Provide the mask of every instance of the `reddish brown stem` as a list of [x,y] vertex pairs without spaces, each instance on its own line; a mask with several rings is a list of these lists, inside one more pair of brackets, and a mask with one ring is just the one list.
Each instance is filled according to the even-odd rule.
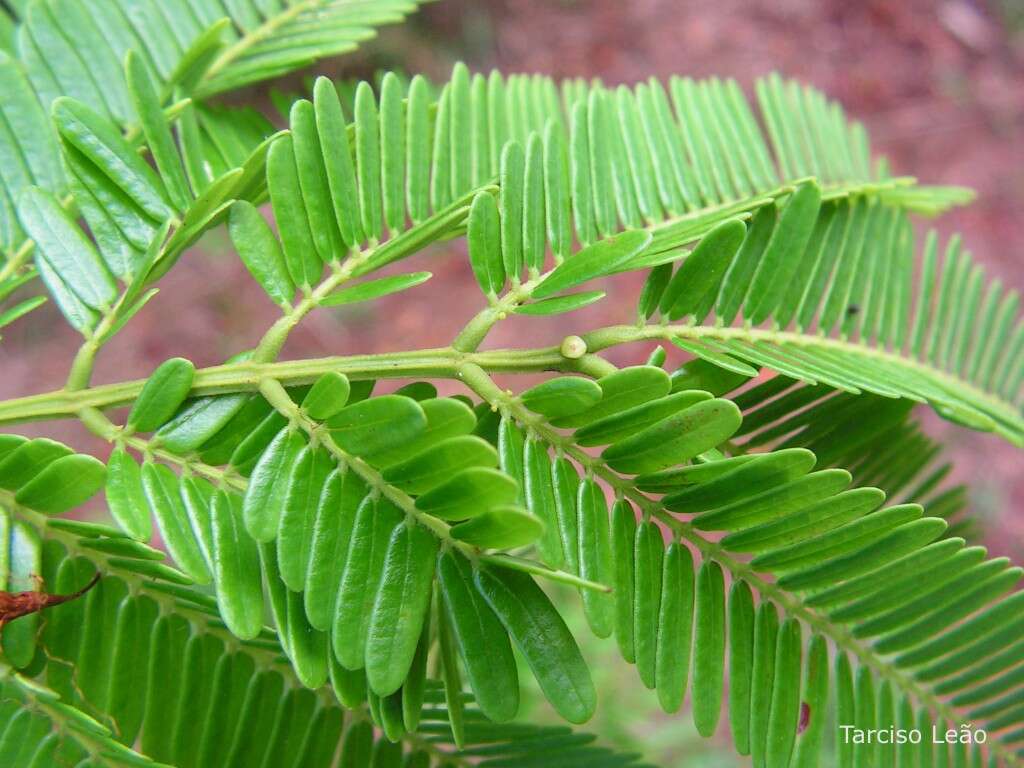
[[40,591],[8,592],[0,591],[0,629],[8,622],[51,606],[58,605],[79,598],[97,584],[101,574],[97,572],[86,586],[76,592],[64,595],[48,594]]

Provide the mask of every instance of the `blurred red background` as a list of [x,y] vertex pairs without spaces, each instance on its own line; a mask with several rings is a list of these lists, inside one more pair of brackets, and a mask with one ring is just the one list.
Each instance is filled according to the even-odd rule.
[[[404,27],[388,29],[353,58],[321,63],[314,72],[335,76],[367,76],[381,68],[396,67],[444,79],[455,60],[464,59],[473,70],[535,71],[558,77],[599,77],[610,85],[670,74],[733,76],[748,90],[756,77],[774,69],[822,88],[868,127],[875,151],[889,157],[895,174],[916,176],[924,182],[968,185],[979,193],[974,205],[943,217],[936,225],[944,235],[958,230],[987,272],[1012,287],[1024,288],[1024,224],[1024,6],[1017,0],[867,1],[829,0],[593,0],[440,0],[425,7]],[[221,230],[210,234],[161,282],[161,293],[101,355],[97,383],[144,376],[163,360],[179,354],[207,366],[255,343],[277,313],[248,276]],[[303,357],[444,345],[481,305],[463,250],[432,248],[412,268],[432,270],[435,279],[409,292],[368,306],[318,312],[293,334],[284,356]],[[931,432],[947,439],[960,478],[972,483],[972,506],[983,519],[993,551],[1022,558],[1024,484],[1021,454],[993,437],[966,432],[924,414]],[[60,387],[78,340],[49,306],[8,329],[0,350],[0,397],[11,397]],[[586,310],[551,321],[523,317],[499,326],[488,346],[553,344],[568,333],[630,318],[639,282],[621,280],[608,286],[608,299]],[[75,424],[26,428],[21,431],[59,436],[81,450],[100,448]],[[641,363],[648,349],[616,349],[616,363]],[[269,108],[267,92],[261,88],[233,97]],[[301,76],[286,85],[301,90]]]

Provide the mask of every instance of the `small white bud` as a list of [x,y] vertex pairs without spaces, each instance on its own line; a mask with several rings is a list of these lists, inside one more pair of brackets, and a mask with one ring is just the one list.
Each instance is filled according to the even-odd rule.
[[561,344],[560,351],[563,357],[570,359],[577,359],[583,356],[587,351],[587,347],[585,341],[578,336],[572,335],[565,338]]

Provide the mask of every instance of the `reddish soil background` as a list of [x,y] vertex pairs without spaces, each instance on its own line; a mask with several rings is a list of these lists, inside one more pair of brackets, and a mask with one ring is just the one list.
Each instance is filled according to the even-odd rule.
[[[397,67],[445,78],[455,60],[466,60],[474,70],[535,71],[558,77],[599,77],[610,85],[670,74],[734,76],[748,91],[757,76],[776,70],[819,86],[868,126],[875,151],[889,157],[894,172],[927,182],[973,186],[979,195],[974,205],[943,217],[936,225],[942,233],[963,231],[966,244],[991,275],[1024,289],[1024,223],[1024,13],[1018,1],[840,0],[628,0],[444,0],[428,5],[404,27],[388,29],[355,57],[321,64],[313,72],[337,76],[367,75],[382,67]],[[253,344],[277,314],[231,252],[224,231],[211,233],[161,284],[161,293],[99,359],[97,383],[144,376],[164,359],[179,354],[207,366]],[[463,252],[435,248],[408,268],[433,270],[435,280],[402,296],[363,308],[316,313],[292,337],[284,355],[290,358],[444,345],[481,304]],[[994,438],[956,428],[924,414],[932,432],[948,441],[960,477],[971,482],[973,507],[985,521],[993,551],[1024,557],[1023,454]],[[10,328],[0,348],[0,398],[57,388],[63,382],[77,339],[51,307]],[[638,284],[629,281],[609,286],[609,298],[590,309],[547,323],[538,319],[517,320],[499,328],[489,346],[553,344],[567,333],[628,318]],[[21,430],[60,436],[82,450],[98,446],[75,424]],[[240,99],[268,105],[265,88],[241,95]],[[639,362],[646,353],[632,348],[615,362]]]

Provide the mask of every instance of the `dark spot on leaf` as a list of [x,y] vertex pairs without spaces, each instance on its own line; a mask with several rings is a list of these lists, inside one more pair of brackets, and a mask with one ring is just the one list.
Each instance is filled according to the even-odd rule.
[[847,316],[854,316],[858,314],[860,310],[859,305],[855,304],[850,304],[847,309]]
[[809,723],[811,711],[810,706],[805,702],[801,702],[799,720],[797,730],[797,734],[803,733],[806,729]]

